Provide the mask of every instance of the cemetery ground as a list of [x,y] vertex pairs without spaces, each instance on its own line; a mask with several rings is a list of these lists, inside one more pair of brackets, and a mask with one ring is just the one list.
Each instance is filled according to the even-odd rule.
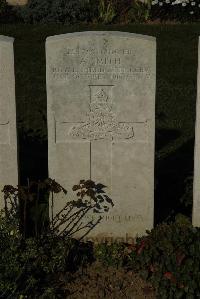
[[[149,237],[139,239],[136,245],[132,246],[124,245],[99,246],[95,251],[96,261],[92,261],[88,255],[91,251],[80,250],[75,246],[69,254],[63,255],[63,245],[56,247],[51,256],[56,268],[56,277],[50,276],[52,280],[47,282],[46,293],[42,298],[63,298],[68,295],[67,290],[76,291],[71,298],[136,298],[155,298],[155,291],[146,280],[151,282],[159,290],[158,298],[195,298],[199,290],[199,231],[191,226],[192,193],[194,135],[195,113],[197,82],[197,67],[198,37],[200,33],[200,26],[196,24],[188,25],[148,25],[110,26],[88,26],[74,27],[55,25],[0,25],[0,34],[14,37],[17,117],[19,153],[20,185],[27,185],[27,179],[34,180],[42,180],[48,177],[47,154],[46,99],[45,74],[45,41],[46,37],[57,34],[79,31],[99,30],[113,30],[138,33],[157,37],[156,107],[156,141],[155,164],[155,223],[156,229],[151,232]],[[34,285],[35,281],[40,276],[35,269],[40,269],[41,260],[35,252],[40,252],[43,247],[35,244],[30,238],[30,245],[23,245],[30,250],[30,267],[34,274],[29,283]],[[10,255],[6,260],[9,265],[14,264],[12,257],[18,249],[16,244],[17,236],[6,241],[5,245]],[[71,274],[62,273],[62,262],[67,260],[73,266],[82,255],[87,263],[78,262],[79,269],[70,269]],[[8,283],[6,294],[14,292],[15,285]],[[175,224],[156,226],[164,221],[169,223],[176,220]],[[59,287],[65,294],[52,294]],[[22,289],[20,299],[28,298]],[[19,272],[17,260],[15,274]],[[27,277],[31,273],[26,269]],[[51,260],[47,260],[47,265],[50,264]],[[55,238],[53,244],[58,244]],[[128,270],[123,266],[128,264]],[[181,213],[187,217],[180,216]]]
[[[199,254],[200,229],[194,228],[188,219],[181,215],[177,216],[175,223],[158,225],[144,236],[137,238],[133,243],[133,238],[126,239],[126,242],[115,242],[110,238],[99,244],[94,244],[91,239],[86,242],[75,239],[67,234],[59,234],[62,230],[62,219],[54,225],[52,220],[48,223],[46,213],[40,214],[39,203],[44,205],[46,199],[64,190],[53,180],[48,179],[43,182],[30,182],[29,186],[15,188],[8,186],[4,188],[4,194],[12,201],[10,212],[5,208],[5,217],[0,216],[0,244],[1,248],[0,263],[0,294],[1,298],[83,298],[162,298],[182,298],[186,295],[190,298],[197,298],[199,294],[199,265],[200,261]],[[73,201],[67,207],[77,208],[81,200]],[[56,226],[60,223],[58,232]],[[29,209],[24,210],[25,204]],[[73,224],[79,219],[78,215]],[[23,210],[22,217],[18,217]],[[71,220],[67,220],[66,227]],[[87,185],[92,181],[86,181]]]

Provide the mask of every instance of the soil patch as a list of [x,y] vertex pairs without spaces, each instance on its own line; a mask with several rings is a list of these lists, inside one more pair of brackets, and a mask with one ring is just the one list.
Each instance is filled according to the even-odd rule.
[[152,286],[144,281],[136,274],[131,271],[128,271],[122,268],[117,269],[113,267],[109,266],[109,267],[103,265],[99,262],[95,262],[86,268],[78,271],[72,275],[71,280],[65,284],[65,288],[70,291],[70,295],[66,298],[73,299],[114,299],[156,299],[155,292]]

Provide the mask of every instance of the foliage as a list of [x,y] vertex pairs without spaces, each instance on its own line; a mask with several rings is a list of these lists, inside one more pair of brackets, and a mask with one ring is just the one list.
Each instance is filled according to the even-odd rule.
[[126,246],[124,243],[116,243],[118,242],[110,244],[106,243],[103,243],[95,245],[94,250],[94,254],[96,259],[102,262],[104,265],[109,266],[113,266],[117,267],[124,266],[124,260],[125,256]]
[[193,201],[193,175],[189,175],[191,176],[187,176],[185,180],[184,179],[185,187],[184,193],[183,195],[180,199],[180,201],[186,208],[191,207],[192,207]]
[[[19,186],[15,188],[9,185],[3,187],[5,208],[1,211],[0,220],[0,248],[2,253],[0,257],[0,298],[16,298],[29,295],[42,298],[62,298],[70,292],[64,288],[64,285],[70,277],[69,272],[77,271],[78,267],[82,267],[87,263],[93,262],[93,256],[91,243],[82,243],[79,241],[71,238],[73,232],[72,227],[69,231],[65,230],[60,232],[60,225],[66,224],[67,229],[70,223],[75,223],[71,226],[75,228],[78,224],[80,213],[83,217],[90,210],[95,213],[103,213],[109,210],[108,204],[113,206],[112,200],[106,195],[103,189],[105,185],[88,180],[81,180],[79,185],[73,185],[73,190],[77,192],[78,199],[68,202],[66,207],[70,209],[70,213],[75,208],[76,212],[67,218],[61,217],[59,213],[48,224],[47,220],[46,207],[44,212],[41,207],[41,198],[44,204],[52,194],[63,192],[65,196],[68,192],[58,183],[51,179],[48,179],[42,182],[28,182],[28,186]],[[31,216],[35,223],[34,237],[30,237],[27,233],[27,218]],[[94,227],[90,221],[90,230]],[[32,202],[32,206],[27,207]],[[31,213],[28,212],[31,207]],[[81,229],[79,224],[78,229]]]
[[[72,189],[73,191],[77,192],[77,200],[68,202],[66,204],[54,217],[53,212],[53,208],[54,202],[52,193],[51,209],[52,211],[51,230],[59,235],[64,235],[71,236],[77,232],[83,231],[83,235],[80,239],[84,237],[97,225],[101,222],[102,218],[101,214],[109,211],[109,208],[114,206],[112,199],[107,196],[103,190],[106,186],[100,183],[95,184],[95,182],[91,180],[80,180],[79,185],[74,185]],[[96,218],[91,220],[87,223],[82,223],[83,217],[90,213],[91,215],[97,214]]]
[[18,21],[14,12],[13,11],[12,7],[8,5],[6,0],[0,0],[0,23],[2,24],[9,23],[13,23],[17,21]]
[[62,0],[30,0],[26,6],[13,8],[17,16],[22,22],[31,24],[42,23],[61,23],[65,24],[86,23],[99,23],[108,24],[117,22],[121,23],[143,22],[147,20],[149,16],[150,5],[137,0],[68,0],[70,1]]
[[72,239],[60,237],[52,234],[40,236],[40,238],[29,238],[24,240],[20,234],[17,226],[12,225],[8,222],[6,217],[1,215],[0,222],[0,247],[1,251],[0,260],[0,298],[19,298],[19,296],[31,296],[33,298],[55,298],[61,298],[69,292],[68,290],[64,290],[64,284],[70,277],[68,272],[73,271],[91,261],[91,248],[88,244],[84,244]]
[[99,22],[102,23],[139,23],[147,21],[149,17],[150,7],[151,7],[150,3],[144,3],[138,0],[100,0],[99,11]]
[[7,4],[6,0],[0,0],[0,15],[3,13],[7,5]]
[[[0,297],[9,298],[32,295],[41,298],[62,298],[70,292],[63,285],[71,278],[69,273],[97,259],[107,266],[124,267],[137,272],[144,279],[151,283],[156,290],[158,298],[197,298],[200,294],[199,274],[200,262],[199,252],[200,248],[200,228],[193,228],[187,217],[178,214],[174,223],[168,224],[164,223],[147,232],[146,236],[136,238],[135,243],[131,244],[119,243],[110,244],[106,243],[96,245],[93,250],[91,242],[83,243],[70,237],[82,227],[77,222],[90,210],[97,215],[109,211],[109,205],[113,206],[113,202],[104,192],[104,185],[88,180],[82,180],[72,188],[77,194],[78,199],[67,202],[64,217],[60,217],[61,214],[53,215],[50,225],[45,226],[36,234],[36,238],[26,238],[25,233],[21,234],[19,217],[20,213],[19,197],[24,203],[30,201],[39,203],[38,190],[42,196],[62,192],[66,195],[67,191],[54,180],[49,179],[42,182],[30,182],[27,187],[16,188],[9,186],[4,186],[5,202],[5,209],[1,211],[0,220],[0,247],[2,254],[0,258]],[[68,225],[71,220],[75,225],[72,230]],[[60,229],[64,223],[68,229]],[[90,223],[89,230],[93,227],[94,223]],[[41,213],[34,219],[41,218]]]
[[20,6],[11,8],[6,5],[6,0],[0,0],[0,14],[6,14],[6,18],[2,17],[5,22],[22,22],[32,24],[41,23],[39,24],[54,23],[70,24],[81,23],[97,23],[97,22],[105,24],[116,23],[143,23],[150,19],[171,20],[186,22],[197,21],[200,17],[200,4],[198,0],[148,0],[144,2],[139,0],[67,0],[29,0],[28,4],[24,6]]
[[150,231],[147,231],[147,236],[137,237],[134,244],[119,244],[115,243],[108,245],[107,243],[95,245],[94,253],[96,258],[105,264],[111,266],[122,266],[137,273],[145,280],[146,280],[155,288],[156,292],[157,298],[196,298],[200,296],[200,276],[199,272],[200,264],[200,258],[199,254],[200,250],[200,228],[193,227],[187,217],[177,214],[175,222],[168,224],[164,223],[159,225]]
[[124,20],[124,18],[127,13],[130,9],[133,3],[133,0],[112,0],[112,2],[116,12],[116,20],[120,22],[123,22]]
[[150,15],[150,7],[148,3],[142,2],[139,0],[134,0],[132,3],[130,10],[127,13],[127,23],[141,23],[145,22],[149,19]]
[[99,7],[99,19],[100,23],[104,23],[106,24],[111,23],[116,15],[115,8],[112,1],[110,0],[100,0]]
[[[48,225],[48,204],[49,192],[53,192],[55,193],[59,191],[68,192],[53,180],[47,179],[42,182],[40,181],[36,182],[34,181],[28,182],[28,186],[17,186],[17,188],[10,185],[5,185],[3,189],[4,194],[5,214],[7,218],[10,217],[17,219],[19,226],[20,231],[23,237],[25,238],[31,234],[37,237],[40,233],[42,233]],[[31,219],[34,225],[34,232],[30,233],[27,229],[28,224],[30,224]]]
[[151,18],[153,19],[158,18],[162,20],[166,20],[166,19],[179,21],[182,22],[188,22],[195,21],[199,20],[200,16],[200,4],[198,0],[153,0],[152,3],[151,14]]
[[11,222],[12,217],[9,217],[9,221],[5,216],[5,211],[2,210],[0,216],[0,249],[1,253],[0,258],[0,298],[7,298],[6,295],[7,291],[9,293],[15,292],[17,286],[16,285],[15,279],[21,275],[21,267],[17,261],[18,255],[18,249],[20,245],[20,241],[19,228],[15,218]]
[[62,23],[71,24],[79,22],[90,22],[97,12],[97,5],[95,0],[68,0],[70,1],[62,0],[30,0],[26,6],[14,8],[17,14],[25,24],[26,23],[34,24],[39,23],[50,23],[48,22],[57,23]]
[[199,254],[200,248],[200,229],[192,227],[192,226],[188,221],[184,221],[182,216],[181,221],[177,219],[176,222],[169,225],[164,223],[158,226],[150,232],[147,231],[148,236],[137,238],[136,244],[132,245],[132,249],[127,258],[127,265],[139,273],[141,277],[149,281],[156,289],[158,298],[196,298],[200,296],[200,277],[199,273],[200,263],[200,258]]
[[20,22],[21,21],[17,15],[16,14],[15,10],[11,4],[10,6],[7,2],[7,0],[0,0],[0,24],[15,24]]
[[[54,194],[62,192],[66,196],[67,190],[54,180],[49,178],[43,181],[30,181],[27,186],[19,186],[16,188],[10,185],[6,185],[2,191],[4,192],[4,200],[6,217],[12,216],[19,221],[19,228],[24,238],[32,236],[38,237],[40,235],[50,231],[52,233],[60,236],[63,235],[72,237],[77,231],[84,231],[82,238],[88,234],[95,226],[99,224],[102,218],[101,214],[109,211],[110,206],[114,206],[112,199],[108,197],[103,189],[107,187],[100,183],[95,184],[95,182],[91,180],[80,180],[79,185],[73,185],[72,190],[76,192],[77,200],[72,200],[70,201],[66,198],[66,203],[62,209],[54,216]],[[98,214],[97,218],[85,223],[81,222],[84,216],[88,213]],[[51,216],[50,214],[51,219],[49,221],[49,197],[50,198]],[[32,221],[33,225],[33,232],[30,227]],[[27,230],[27,226],[29,226],[29,230]]]

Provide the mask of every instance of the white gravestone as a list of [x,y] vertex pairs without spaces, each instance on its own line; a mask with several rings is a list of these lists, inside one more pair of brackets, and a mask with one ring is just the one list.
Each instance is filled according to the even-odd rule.
[[200,38],[199,36],[198,51],[198,70],[197,89],[197,93],[196,114],[196,119],[195,134],[195,138],[194,159],[194,174],[193,193],[193,204],[192,223],[193,225],[199,227],[200,225],[200,89],[199,85],[200,75]]
[[[2,191],[4,185],[12,185],[16,187],[18,183],[18,174],[17,151],[17,145],[16,122],[16,115],[15,92],[15,84],[14,67],[13,38],[0,35],[0,187]],[[4,207],[3,192],[0,192],[1,196],[1,201],[0,208]]]
[[[81,179],[91,179],[106,185],[105,191],[113,199],[114,207],[104,214],[101,222],[87,235],[101,243],[105,237],[122,240],[144,234],[146,230],[153,228],[154,198],[154,157],[155,111],[156,52],[156,42],[154,37],[122,32],[93,32],[71,33],[47,38],[46,45],[47,79],[48,146],[49,177],[55,180],[68,190],[67,199],[73,199],[74,193],[71,189],[73,185],[78,184]],[[54,201],[54,211],[55,215],[64,205],[64,199],[58,196],[58,199]],[[84,219],[95,219],[96,215],[90,215]]]

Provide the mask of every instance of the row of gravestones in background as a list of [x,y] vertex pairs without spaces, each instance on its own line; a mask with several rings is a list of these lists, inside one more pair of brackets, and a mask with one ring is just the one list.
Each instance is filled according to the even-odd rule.
[[7,3],[12,6],[21,5],[26,5],[28,2],[28,0],[6,0]]
[[[28,0],[6,0],[7,3],[12,6],[21,5],[26,5],[28,2]],[[145,0],[140,0],[141,2],[145,2]]]
[[[150,36],[121,32],[94,32],[70,33],[47,38],[46,45],[46,76],[47,98],[48,142],[48,157],[49,177],[53,178],[69,191],[64,197],[59,194],[54,202],[54,213],[58,212],[64,205],[67,199],[71,199],[76,195],[68,189],[83,179],[91,179],[107,186],[106,192],[112,199],[115,205],[107,213],[103,213],[103,218],[100,224],[93,229],[88,236],[99,242],[106,237],[129,239],[137,234],[142,235],[149,229],[153,227],[154,201],[154,158],[156,67],[156,39]],[[15,95],[13,39],[9,37],[0,36],[0,99],[1,103],[0,116],[0,178],[2,187],[6,184],[17,185],[18,180],[17,169],[17,157]],[[200,133],[200,104],[197,103],[196,139],[195,150],[193,220],[195,226],[200,226]],[[83,223],[89,219],[98,220],[99,215],[90,213],[82,219]]]

